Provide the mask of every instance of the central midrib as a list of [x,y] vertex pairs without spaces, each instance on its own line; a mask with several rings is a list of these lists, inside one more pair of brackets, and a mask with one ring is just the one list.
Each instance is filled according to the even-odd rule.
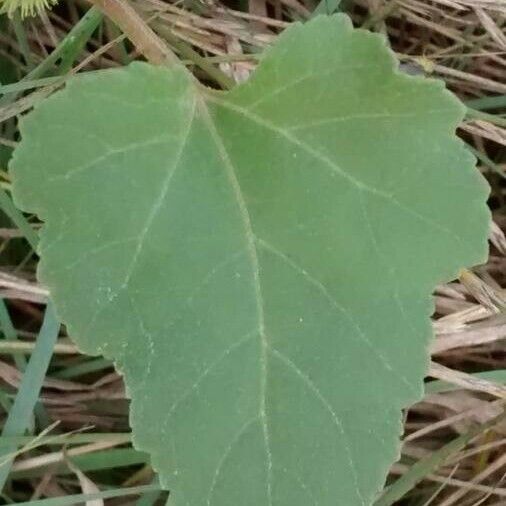
[[265,447],[267,463],[267,485],[268,505],[272,505],[271,483],[272,463],[266,407],[266,397],[268,368],[267,368],[269,345],[265,329],[264,305],[260,277],[260,269],[257,248],[250,215],[237,177],[235,168],[206,104],[203,98],[198,98],[198,107],[209,129],[210,134],[225,168],[238,206],[246,238],[248,251],[252,265],[253,279],[257,309],[261,353],[260,358],[260,388],[259,411]]

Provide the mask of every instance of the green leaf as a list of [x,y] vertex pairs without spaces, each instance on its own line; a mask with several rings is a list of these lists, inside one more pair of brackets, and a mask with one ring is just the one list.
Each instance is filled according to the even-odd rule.
[[35,109],[22,123],[22,141],[12,165],[16,203],[46,221],[41,235],[39,277],[50,289],[59,313],[82,350],[114,359],[125,379],[132,402],[131,419],[136,447],[149,452],[174,505],[207,506],[369,505],[377,495],[389,467],[398,455],[402,409],[420,398],[427,368],[432,291],[437,283],[456,277],[459,269],[486,259],[489,216],[485,203],[489,188],[474,167],[474,160],[454,133],[465,111],[439,81],[403,75],[381,36],[353,29],[345,16],[321,17],[285,30],[248,82],[226,93],[206,89],[181,67],[167,69],[137,63],[125,68],[80,76]]

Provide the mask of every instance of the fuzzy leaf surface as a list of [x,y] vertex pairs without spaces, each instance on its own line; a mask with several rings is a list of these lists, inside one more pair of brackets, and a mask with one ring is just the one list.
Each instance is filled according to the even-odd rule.
[[352,28],[346,17],[333,15],[288,28],[266,54],[249,81],[227,93],[211,91],[198,84],[184,68],[158,68],[143,63],[75,78],[22,121],[22,142],[12,164],[15,200],[24,210],[37,213],[45,223],[41,236],[39,279],[49,287],[59,313],[82,350],[114,359],[125,379],[132,402],[131,421],[137,448],[148,451],[174,506],[364,506],[372,503],[398,453],[402,409],[420,398],[429,356],[431,293],[436,284],[455,277],[459,269],[485,260],[489,214],[485,205],[488,189],[454,130],[463,116],[462,105],[437,81],[403,75],[381,37]]

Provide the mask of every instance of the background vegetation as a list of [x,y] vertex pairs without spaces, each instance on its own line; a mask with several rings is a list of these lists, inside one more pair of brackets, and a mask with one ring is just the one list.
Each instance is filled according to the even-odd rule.
[[[503,291],[506,263],[505,212],[506,124],[506,0],[312,0],[148,0],[130,2],[142,17],[203,82],[222,89],[248,78],[261,51],[291,22],[339,10],[349,14],[356,25],[386,34],[407,72],[429,74],[443,79],[469,108],[459,133],[477,158],[479,167],[492,186],[490,204],[495,216],[490,235],[491,251],[488,263],[435,290],[433,361],[425,398],[406,413],[404,442],[400,461],[393,466],[387,488],[376,505],[506,505],[506,418],[502,415],[506,390],[506,296]],[[35,1],[0,0],[0,5],[11,9],[12,17],[0,15],[0,362],[0,483],[4,503],[60,505],[85,504],[92,506],[111,504],[147,506],[166,502],[167,494],[159,490],[147,456],[131,448],[128,421],[128,405],[121,378],[105,359],[80,355],[55,318],[45,287],[35,282],[37,230],[39,224],[34,217],[22,215],[12,204],[7,163],[17,141],[17,118],[57,88],[73,73],[123,65],[141,57],[117,27],[88,1],[62,0],[53,9],[22,20],[17,4],[43,4]]]

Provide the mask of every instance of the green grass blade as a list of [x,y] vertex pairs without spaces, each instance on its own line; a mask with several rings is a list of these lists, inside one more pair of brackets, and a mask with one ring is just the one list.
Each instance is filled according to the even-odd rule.
[[[0,325],[5,338],[12,341],[17,342],[17,334],[9,314],[4,300],[0,298]],[[20,371],[24,371],[26,366],[26,361],[25,357],[15,353],[13,353],[13,358],[15,362],[16,366]],[[0,348],[3,343],[0,342]]]
[[129,443],[131,440],[131,434],[129,433],[79,433],[71,433],[69,434],[46,435],[37,437],[33,436],[5,436],[0,440],[4,443],[19,446],[26,445],[32,447],[32,443],[36,442],[36,446],[51,444],[52,445],[63,445],[68,447],[88,443],[93,443],[107,441],[117,442],[117,444]]
[[0,85],[0,96],[8,93],[17,93],[36,88],[47,86],[61,81],[61,77],[49,77],[45,78],[22,81],[18,82],[4,85]]
[[497,164],[492,161],[489,157],[484,154],[484,152],[480,151],[469,145],[468,144],[468,149],[486,166],[503,179],[506,178],[506,175],[503,169]]
[[334,13],[338,11],[343,0],[321,0],[320,2],[314,10],[310,16],[313,17],[320,15],[329,15]]
[[[146,492],[140,497],[136,503],[136,506],[153,506],[156,502],[160,496],[160,490],[153,492]],[[155,486],[159,486],[159,481],[157,475],[153,480],[152,485]]]
[[470,100],[465,102],[465,105],[476,110],[502,108],[506,107],[506,95],[496,95],[498,96],[483,97],[476,99]]
[[[21,82],[37,79],[49,73],[61,58],[60,73],[64,73],[68,71],[72,63],[77,55],[82,49],[90,37],[102,20],[102,14],[97,8],[91,8],[71,30],[49,56],[23,78]],[[0,98],[0,105],[6,105],[16,100],[18,94],[10,94]]]
[[[101,451],[96,451],[80,455],[68,455],[72,458],[72,462],[83,472],[100,471],[149,463],[149,457],[146,453],[140,452],[132,448],[113,448]],[[53,474],[62,475],[72,474],[72,472],[62,459],[58,461],[49,463],[28,469],[19,469],[13,470],[11,475],[13,479],[21,479],[43,477],[50,469]]]
[[99,357],[101,358],[94,358],[90,360],[87,360],[82,363],[76,365],[63,368],[62,370],[57,372],[53,375],[55,378],[66,379],[70,379],[74,378],[113,367],[112,362],[106,359]]
[[13,14],[13,15],[11,20],[18,43],[26,63],[30,69],[34,67],[35,64],[30,48],[26,32],[24,28],[22,19],[20,14],[17,9]]
[[3,211],[20,230],[34,250],[36,249],[38,242],[38,234],[31,226],[21,211],[18,210],[14,205],[11,198],[6,191],[0,188],[0,207]]
[[480,120],[485,121],[499,126],[506,127],[506,118],[496,114],[491,114],[483,112],[479,110],[474,109],[467,106],[466,115],[466,119],[476,120]]
[[[37,341],[35,349],[28,363],[17,394],[2,431],[2,436],[22,436],[27,429],[47,371],[52,354],[53,347],[56,341],[60,325],[56,316],[51,302],[47,307],[43,323]],[[13,461],[8,459],[0,468],[0,490],[3,489]],[[14,445],[2,445],[0,452],[2,460],[18,448]]]
[[98,493],[69,495],[64,497],[44,499],[19,503],[19,506],[69,506],[89,501],[119,497],[121,497],[159,490],[159,487],[151,485],[142,486],[111,490]]
[[374,506],[390,506],[400,499],[418,484],[422,480],[428,475],[432,473],[446,461],[451,456],[461,450],[472,440],[477,436],[489,430],[506,417],[506,412],[502,412],[504,413],[456,438],[438,450],[431,453],[428,457],[421,459],[415,464],[400,478],[391,485],[387,487],[382,495],[374,504]]

